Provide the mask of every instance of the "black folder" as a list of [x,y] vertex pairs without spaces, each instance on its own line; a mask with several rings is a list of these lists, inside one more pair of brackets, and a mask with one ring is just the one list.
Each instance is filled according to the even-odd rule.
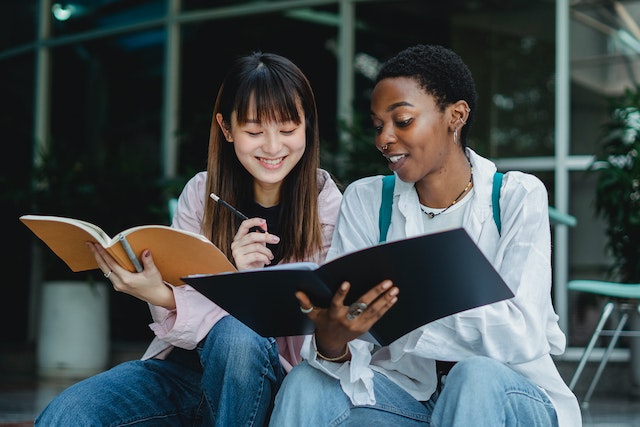
[[360,296],[383,280],[391,279],[400,290],[396,304],[372,327],[365,339],[384,346],[419,327],[446,316],[513,297],[513,293],[463,228],[383,243],[344,255],[319,266],[308,262],[285,264],[259,269],[207,275],[186,276],[183,280],[242,322],[262,336],[287,336],[311,334],[315,328],[308,316],[300,311],[300,306],[294,294],[296,290],[304,291],[316,307],[328,307],[330,300],[343,281],[350,281],[351,288],[345,301],[347,305],[357,300]]

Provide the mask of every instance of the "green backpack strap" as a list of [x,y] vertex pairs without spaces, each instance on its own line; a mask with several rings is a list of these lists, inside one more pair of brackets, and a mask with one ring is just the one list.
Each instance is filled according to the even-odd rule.
[[382,184],[382,199],[380,207],[379,219],[380,239],[380,243],[385,242],[391,219],[393,197],[393,193],[395,182],[395,175],[391,174],[383,177]]
[[496,171],[494,175],[493,183],[492,196],[493,215],[499,234],[501,234],[501,229],[500,206],[500,191],[502,183],[503,173]]
[[[393,196],[393,192],[395,181],[395,175],[388,175],[383,177],[382,186],[382,201],[380,207],[379,219],[380,239],[380,243],[385,242],[391,219]],[[500,172],[495,172],[493,180],[492,197],[493,215],[494,221],[497,227],[499,234],[501,233],[500,202],[500,191],[502,183],[502,179],[504,174]]]

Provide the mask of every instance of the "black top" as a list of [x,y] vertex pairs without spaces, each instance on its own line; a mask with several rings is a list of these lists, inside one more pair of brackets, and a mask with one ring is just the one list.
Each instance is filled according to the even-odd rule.
[[[269,234],[274,234],[282,238],[280,234],[279,220],[280,212],[280,205],[276,205],[271,207],[266,208],[255,202],[253,202],[246,210],[245,214],[250,218],[260,217],[266,220]],[[272,251],[274,258],[269,265],[272,266],[278,264],[282,258],[282,256],[279,244],[267,244],[267,247]]]

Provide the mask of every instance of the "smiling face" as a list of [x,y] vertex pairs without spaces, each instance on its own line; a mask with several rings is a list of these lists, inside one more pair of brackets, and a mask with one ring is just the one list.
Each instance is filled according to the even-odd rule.
[[453,142],[453,131],[455,127],[454,114],[454,106],[446,106],[443,112],[437,105],[434,97],[424,91],[414,79],[406,77],[396,77],[382,79],[373,89],[371,101],[371,118],[376,131],[375,142],[376,146],[389,161],[389,168],[396,173],[404,182],[417,182],[429,175],[442,172],[453,155],[458,156],[461,152],[460,145]]
[[[245,169],[254,177],[255,200],[266,207],[278,203],[277,197],[281,184],[285,178],[297,164],[304,154],[306,146],[306,126],[302,109],[298,107],[299,117],[303,118],[299,124],[294,121],[285,121],[281,122],[271,121],[262,122],[256,119],[254,114],[249,116],[246,122],[242,123],[238,122],[236,111],[232,113],[230,126],[226,125],[219,113],[216,118],[228,142],[233,144],[236,156]],[[250,111],[256,111],[253,107]]]

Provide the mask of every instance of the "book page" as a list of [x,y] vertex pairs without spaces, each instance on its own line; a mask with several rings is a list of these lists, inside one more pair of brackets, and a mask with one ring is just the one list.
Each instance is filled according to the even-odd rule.
[[244,270],[240,272],[248,272],[264,270],[268,269],[269,270],[309,270],[313,271],[320,267],[319,265],[313,262],[308,262],[302,261],[304,262],[299,262],[279,264],[271,266],[266,266],[262,268],[250,269]]
[[118,234],[114,240],[121,235],[127,236],[140,230],[149,229],[153,229],[170,230],[171,232],[175,232],[186,235],[204,242],[211,243],[207,238],[200,234],[193,232],[176,228],[170,226],[157,224],[151,224],[149,225],[142,225],[136,226],[129,228]]
[[[27,222],[39,221],[48,222],[58,222],[65,223],[79,227],[91,234],[100,243],[107,245],[111,241],[111,237],[101,228],[96,225],[89,222],[77,219],[57,216],[41,215],[24,215],[19,218],[30,228],[32,228]],[[39,226],[34,224],[34,227],[48,227],[45,225]]]

